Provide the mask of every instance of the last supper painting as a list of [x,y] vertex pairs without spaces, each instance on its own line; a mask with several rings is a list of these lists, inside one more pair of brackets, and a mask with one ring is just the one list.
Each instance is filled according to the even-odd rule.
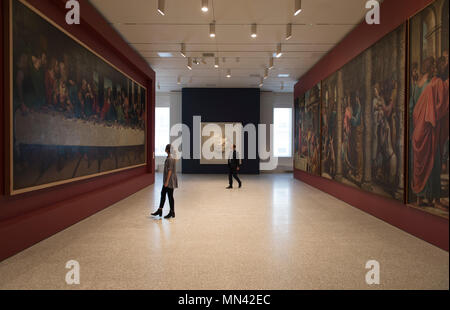
[[10,56],[11,70],[10,86],[11,90],[10,115],[10,165],[9,190],[10,194],[16,194],[139,166],[146,164],[146,132],[147,124],[146,89],[57,27],[43,15],[25,2],[12,0],[10,33],[12,43]]
[[449,46],[449,0],[438,0],[420,12],[410,20],[410,37],[409,112],[409,174],[408,203],[413,206],[437,215],[448,218],[449,198],[449,64],[448,60]]

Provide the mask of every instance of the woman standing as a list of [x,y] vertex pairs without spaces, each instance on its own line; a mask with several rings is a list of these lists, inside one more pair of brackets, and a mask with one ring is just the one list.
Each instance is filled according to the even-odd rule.
[[165,147],[165,151],[168,155],[165,161],[164,167],[163,186],[161,192],[161,197],[159,209],[155,212],[150,215],[157,216],[162,216],[162,211],[165,203],[166,195],[168,195],[170,207],[170,211],[164,218],[168,219],[173,217],[175,217],[174,204],[174,200],[173,195],[174,189],[178,187],[177,177],[176,172],[176,160],[172,157],[171,152],[172,154],[171,145],[169,144]]

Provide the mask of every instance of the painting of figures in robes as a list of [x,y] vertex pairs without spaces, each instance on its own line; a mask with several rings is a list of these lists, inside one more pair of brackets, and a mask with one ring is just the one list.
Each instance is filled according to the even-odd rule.
[[43,188],[146,164],[146,89],[95,54],[57,27],[26,3],[18,0],[11,0],[12,17],[11,24],[12,50],[10,57],[12,76],[11,81],[10,162],[9,193],[15,194]]
[[320,117],[321,95],[321,84],[319,83],[309,90],[303,95],[299,97],[295,104],[295,154],[294,158],[295,164],[295,168],[304,171],[320,176]]
[[449,198],[449,63],[448,59],[449,47],[449,0],[437,0],[415,16],[410,21],[410,56],[408,116],[409,120],[408,153],[409,159],[408,170],[408,203],[414,206],[438,215],[448,218]]
[[323,97],[321,114],[322,124],[322,154],[321,175],[326,178],[336,180],[350,186],[363,189],[384,196],[403,201],[404,195],[404,162],[403,158],[404,150],[404,112],[405,92],[400,90],[405,89],[405,53],[406,25],[403,25],[392,32],[323,81],[322,86]]

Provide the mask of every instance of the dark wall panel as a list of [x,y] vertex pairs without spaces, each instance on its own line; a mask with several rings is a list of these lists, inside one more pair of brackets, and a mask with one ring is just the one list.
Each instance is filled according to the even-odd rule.
[[[199,88],[184,88],[182,94],[182,122],[190,128],[191,134],[191,146],[193,145],[193,116],[201,116],[201,122],[240,122],[244,125],[252,123],[257,127],[260,120],[260,90],[252,88],[250,89],[231,89]],[[212,173],[226,173],[227,169],[226,165],[200,165],[199,159],[183,159],[182,167],[183,173],[201,174]],[[245,135],[244,140],[245,149],[244,154],[243,164],[241,168],[241,173],[248,174],[259,174],[259,158],[255,159],[247,159],[247,155],[248,151],[247,147],[248,143],[247,135]],[[191,158],[193,151],[191,147]]]

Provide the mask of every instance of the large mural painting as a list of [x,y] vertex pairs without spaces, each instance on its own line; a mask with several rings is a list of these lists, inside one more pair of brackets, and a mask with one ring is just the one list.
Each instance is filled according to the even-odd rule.
[[438,0],[413,17],[410,21],[410,42],[409,53],[410,57],[409,80],[409,94],[408,109],[409,130],[408,200],[409,204],[435,214],[448,218],[449,196],[449,60],[449,0]]
[[381,195],[403,201],[404,195],[404,137],[405,67],[406,25],[402,25],[322,82],[322,92],[323,100],[321,113],[322,117],[322,176],[334,180]]
[[50,186],[146,164],[146,89],[62,31],[25,2],[17,0],[11,0],[12,18],[11,22],[12,52],[10,56],[12,73],[11,82],[10,179],[10,193],[14,194]]
[[320,117],[321,95],[321,84],[319,83],[309,90],[296,101],[294,111],[295,109],[295,145],[294,164],[296,169],[302,170],[316,175],[320,175],[320,146],[321,142],[320,135]]

